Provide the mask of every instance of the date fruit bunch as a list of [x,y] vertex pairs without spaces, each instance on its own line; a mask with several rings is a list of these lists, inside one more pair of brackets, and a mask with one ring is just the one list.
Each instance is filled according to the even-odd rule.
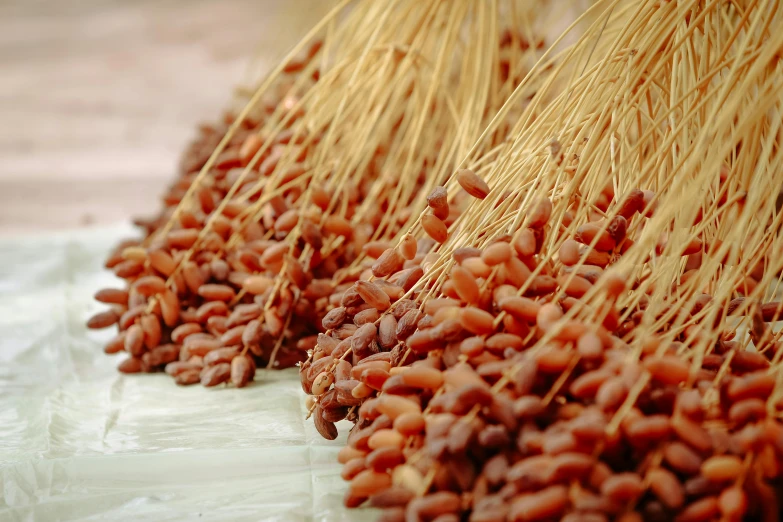
[[[781,334],[772,327],[781,316],[780,280],[783,217],[773,201],[783,182],[780,123],[783,100],[779,54],[783,33],[767,30],[780,22],[783,11],[768,3],[733,5],[674,1],[594,2],[592,24],[554,68],[566,72],[532,97],[511,134],[513,142],[494,155],[453,174],[442,188],[428,191],[428,208],[406,235],[386,247],[351,285],[329,299],[333,309],[325,316],[324,331],[300,373],[317,430],[327,438],[337,438],[337,419],[354,423],[339,457],[347,485],[345,505],[382,508],[381,520],[410,522],[643,521],[779,520],[783,457]],[[451,225],[444,221],[462,191],[474,199]]]
[[[302,191],[297,185],[272,196],[261,208],[261,219],[248,219],[264,192],[263,182],[274,172],[286,148],[306,141],[293,125],[277,134],[268,150],[259,154],[263,139],[259,137],[265,122],[279,106],[295,103],[285,96],[292,77],[316,56],[322,44],[314,42],[301,63],[295,62],[257,111],[243,120],[204,175],[202,171],[237,115],[227,113],[223,124],[202,126],[198,137],[183,156],[178,177],[163,198],[164,208],[155,219],[136,221],[145,230],[145,238],[121,242],[106,261],[106,266],[126,282],[126,289],[101,289],[94,297],[111,307],[88,320],[88,327],[101,328],[116,325],[120,333],[105,345],[106,353],[126,352],[131,356],[120,363],[119,370],[126,373],[157,371],[164,368],[180,384],[201,383],[208,387],[229,381],[240,388],[252,380],[257,365],[267,363],[282,337],[294,339],[294,343],[278,349],[275,364],[287,368],[302,358],[295,342],[317,332],[315,310],[308,300],[295,303],[291,290],[281,292],[268,307],[272,285],[271,278],[260,274],[279,270],[290,249],[283,239],[297,213],[293,209]],[[316,280],[347,260],[336,253],[325,267],[313,265],[311,275]],[[288,166],[284,175],[291,181],[303,173],[302,162]],[[322,234],[345,233],[346,223],[327,223]],[[362,196],[361,187],[355,187],[352,205]],[[305,158],[308,149],[301,146],[296,155]],[[186,207],[182,203],[189,195],[195,203]],[[322,205],[328,193],[320,191]]]
[[[331,308],[330,297],[356,280],[362,261],[409,226],[427,204],[425,197],[439,176],[453,168],[459,149],[446,144],[459,134],[463,139],[482,130],[485,120],[475,117],[476,107],[483,104],[487,119],[494,114],[543,48],[543,39],[527,40],[519,31],[506,28],[495,35],[485,33],[487,17],[498,17],[507,6],[467,5],[454,14],[446,4],[396,0],[396,6],[361,1],[330,43],[317,40],[281,67],[262,98],[255,95],[244,110],[227,114],[221,125],[203,126],[181,163],[179,176],[163,198],[164,208],[156,218],[137,222],[144,229],[144,238],[122,242],[111,254],[105,265],[126,282],[124,287],[99,290],[95,299],[110,306],[87,321],[90,328],[116,327],[119,333],[105,345],[106,354],[127,353],[118,370],[127,373],[165,371],[179,384],[230,385],[243,387],[253,380],[257,367],[286,368],[303,361],[316,344],[323,320]],[[481,60],[474,80],[461,80],[455,73],[475,62],[485,47],[493,60]],[[454,26],[465,25],[467,34],[427,32],[451,16]],[[382,62],[361,59],[363,51],[379,53],[385,40],[393,51]],[[434,71],[416,67],[422,55],[443,63]],[[406,51],[388,42],[413,39],[420,47]],[[361,36],[353,34],[351,29],[361,19],[370,19]],[[456,204],[451,215],[440,216],[445,227],[460,216]],[[337,41],[356,46],[326,55]],[[486,99],[476,100],[464,93],[486,91]],[[468,38],[475,32],[483,35],[480,45]],[[453,47],[457,58],[442,50]]]
[[[543,197],[532,205],[524,226],[513,235],[492,239],[480,248],[453,248],[450,263],[442,264],[427,250],[441,235],[416,242],[410,236],[382,251],[356,282],[329,298],[334,306],[324,319],[325,329],[301,372],[303,389],[311,395],[311,414],[317,430],[329,440],[337,437],[336,421],[347,419],[355,423],[339,456],[348,485],[345,505],[382,507],[382,521],[484,521],[778,520],[783,446],[782,402],[775,368],[782,349],[768,326],[781,315],[781,303],[755,303],[741,295],[721,305],[728,315],[744,316],[750,323],[755,350],[723,331],[706,351],[685,349],[712,320],[705,311],[716,304],[708,294],[699,294],[692,305],[667,315],[686,299],[672,289],[670,303],[652,310],[642,281],[620,276],[613,266],[622,261],[629,222],[644,222],[654,212],[653,193],[633,189],[622,198],[606,195],[610,217],[602,222],[597,214],[559,242],[558,256],[546,256],[540,248],[552,230],[552,203]],[[480,199],[490,188],[470,171],[457,175],[463,190]],[[430,193],[430,218],[443,211],[438,189]],[[652,332],[648,314],[664,317]],[[671,341],[665,332],[686,325]],[[695,249],[684,245],[679,254],[691,257]],[[659,243],[651,254],[667,248]]]

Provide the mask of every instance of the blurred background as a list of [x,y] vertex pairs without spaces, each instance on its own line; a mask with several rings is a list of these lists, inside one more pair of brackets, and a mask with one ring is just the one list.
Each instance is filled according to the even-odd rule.
[[193,136],[198,123],[219,118],[235,87],[274,65],[335,2],[324,0],[0,0],[0,236],[10,236],[116,223],[156,211],[160,194],[173,177],[180,153]]

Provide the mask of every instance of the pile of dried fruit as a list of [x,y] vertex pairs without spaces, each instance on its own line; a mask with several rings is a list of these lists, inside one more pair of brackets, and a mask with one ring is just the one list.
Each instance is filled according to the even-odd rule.
[[[183,159],[180,176],[164,197],[165,208],[157,218],[138,222],[146,231],[142,239],[120,243],[105,265],[126,281],[126,288],[99,290],[95,299],[112,307],[88,320],[91,328],[118,326],[119,334],[104,347],[107,353],[128,352],[118,369],[127,373],[165,370],[180,384],[216,385],[229,382],[240,388],[252,380],[257,366],[285,369],[305,359],[314,345],[332,293],[353,277],[354,267],[383,240],[397,236],[427,203],[422,195],[448,171],[517,84],[542,46],[541,40],[530,41],[514,30],[496,34],[502,10],[489,5],[463,6],[455,12],[448,5],[402,0],[388,3],[362,2],[327,40],[304,44],[257,93],[241,113],[227,115],[223,126],[205,126]],[[474,80],[462,82],[455,73],[468,67],[478,72]],[[366,53],[385,52],[383,61],[356,59]],[[436,72],[423,67],[421,61],[430,60]],[[366,85],[356,85],[355,77],[365,78]],[[457,138],[465,142],[461,147],[450,145]]]
[[[781,66],[775,52],[783,38],[764,29],[782,16],[751,7],[743,14],[715,3],[703,6],[641,1],[614,19],[615,2],[599,2],[599,20],[575,47],[586,54],[610,52],[547,105],[534,98],[511,133],[516,138],[481,176],[464,169],[428,194],[428,207],[407,236],[379,247],[351,284],[335,290],[315,348],[300,374],[314,424],[324,438],[336,438],[338,420],[355,423],[340,457],[348,487],[345,505],[380,507],[383,521],[634,521],[780,520],[783,477],[783,388],[779,383],[783,346],[772,326],[783,313],[779,296],[783,218],[773,200],[783,179],[778,117],[783,107],[783,81],[764,72]],[[713,46],[748,76],[723,76],[723,64],[685,50]],[[462,205],[453,224],[442,223],[452,204],[470,195],[474,203]],[[750,31],[742,46],[716,44],[714,39]],[[615,30],[604,51],[600,39],[604,26]],[[745,87],[758,84],[757,95],[749,95]]]
[[[453,252],[454,265],[443,285],[443,297],[425,300],[421,312],[414,303],[421,293],[400,299],[424,273],[425,254],[418,254],[412,244],[385,251],[371,269],[373,276],[385,272],[382,261],[397,257],[400,266],[384,279],[358,280],[341,294],[340,306],[329,312],[312,358],[301,369],[303,388],[316,397],[312,410],[315,426],[326,439],[338,435],[333,422],[349,417],[356,422],[339,457],[344,466],[342,475],[350,484],[345,503],[353,507],[365,503],[385,509],[383,520],[462,520],[467,512],[471,521],[646,519],[694,521],[778,516],[775,483],[783,477],[783,425],[778,418],[783,401],[771,399],[777,378],[769,370],[776,351],[746,351],[736,341],[718,340],[712,353],[693,361],[679,349],[681,343],[662,344],[654,336],[646,339],[639,354],[623,339],[643,321],[646,307],[618,308],[617,298],[635,289],[610,271],[612,251],[624,244],[627,222],[646,211],[642,191],[631,191],[602,237],[598,224],[585,224],[559,248],[559,263],[554,265],[538,254],[552,211],[548,199],[539,202],[518,234],[491,243],[483,249],[461,248]],[[764,336],[764,322],[778,319],[782,305],[770,302],[756,309],[758,336]],[[584,321],[574,312],[592,306],[582,299],[594,287],[604,294],[600,309],[589,310]],[[694,307],[678,319],[700,324],[700,307]],[[743,310],[744,299],[738,298],[727,305],[733,314]]]

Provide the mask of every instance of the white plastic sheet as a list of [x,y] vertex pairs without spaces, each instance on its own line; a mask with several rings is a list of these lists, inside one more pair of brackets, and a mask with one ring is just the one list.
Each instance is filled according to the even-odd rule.
[[167,375],[121,375],[114,369],[122,356],[106,356],[101,345],[113,332],[90,332],[83,326],[86,319],[102,307],[91,299],[95,290],[119,283],[101,266],[108,249],[120,239],[134,234],[129,225],[37,237],[0,240],[0,521],[162,521],[187,520],[210,521],[370,521],[376,515],[368,510],[345,510],[341,503],[346,484],[340,479],[336,453],[344,444],[348,426],[340,424],[341,436],[335,441],[324,441],[304,418],[304,399],[295,370],[272,372],[259,371],[254,385],[242,390],[229,388],[177,387]]

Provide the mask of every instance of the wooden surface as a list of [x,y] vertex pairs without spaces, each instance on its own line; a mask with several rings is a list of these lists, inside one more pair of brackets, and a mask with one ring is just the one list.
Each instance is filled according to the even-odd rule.
[[281,57],[327,9],[330,2],[317,0],[0,0],[0,236],[113,223],[152,212],[159,206],[158,199],[172,175],[181,150],[193,135],[196,123],[215,118],[231,98],[232,89],[252,70],[268,66]]

